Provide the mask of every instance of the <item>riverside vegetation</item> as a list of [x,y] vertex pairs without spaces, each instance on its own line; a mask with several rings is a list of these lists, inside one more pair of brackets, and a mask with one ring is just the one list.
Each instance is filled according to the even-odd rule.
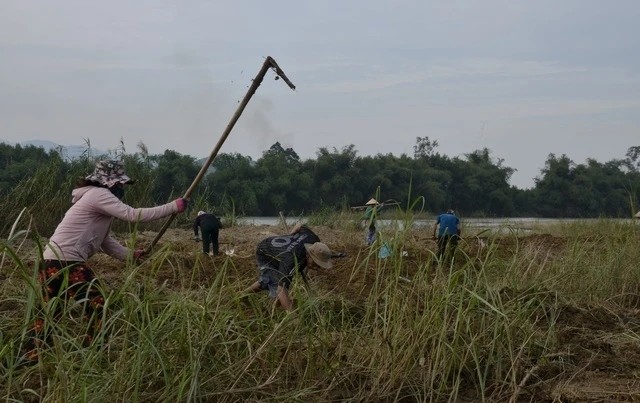
[[[407,189],[412,189],[411,194],[424,197],[428,211],[434,214],[452,208],[466,217],[627,218],[637,213],[640,196],[640,146],[630,147],[623,158],[601,163],[589,158],[585,164],[576,164],[565,155],[549,154],[532,189],[519,189],[508,184],[515,169],[505,166],[500,158],[494,158],[487,148],[452,158],[436,153],[437,142],[426,137],[417,139],[413,156],[385,154],[359,156],[353,145],[338,149],[319,148],[316,158],[303,160],[292,150],[275,143],[256,160],[237,154],[219,154],[191,197],[223,211],[248,216],[277,216],[281,211],[288,215],[308,215],[325,208],[334,211],[363,203],[373,197],[381,201],[406,199]],[[92,170],[95,163],[89,144],[84,156],[70,161],[55,151],[45,152],[42,148],[13,146],[0,143],[0,191],[7,214],[0,215],[0,234],[5,234],[22,208],[26,206],[32,212],[48,211],[49,215],[37,217],[39,230],[48,234],[67,207],[70,189],[76,177]],[[180,196],[189,186],[202,166],[195,158],[169,150],[160,155],[150,155],[142,142],[134,153],[126,153],[122,145],[113,152],[112,158],[123,159],[129,175],[139,183],[128,191],[127,200],[133,206],[160,204]]]
[[[402,228],[385,228],[372,248],[363,246],[363,233],[354,214],[344,211],[307,217],[311,226],[330,247],[347,252],[347,258],[337,259],[333,271],[311,272],[309,289],[297,278],[291,287],[296,309],[291,314],[272,307],[264,293],[243,298],[242,291],[257,275],[253,254],[258,239],[284,231],[280,226],[244,226],[241,219],[221,232],[223,255],[213,258],[201,254],[187,223],[178,223],[164,235],[151,256],[141,264],[119,262],[100,254],[90,261],[107,290],[107,314],[101,336],[88,348],[81,345],[86,322],[78,319],[78,305],[66,305],[61,319],[46,321],[54,339],[35,366],[20,365],[18,349],[36,307],[43,304],[35,275],[44,239],[35,232],[37,217],[19,216],[2,245],[0,268],[0,395],[6,401],[455,401],[603,401],[640,399],[640,229],[635,221],[576,222],[537,228],[529,235],[510,227],[499,231],[462,228],[465,236],[451,265],[434,262],[435,243],[429,239],[430,230],[411,227],[412,214],[405,214]],[[156,233],[146,228],[129,228],[118,233],[129,244],[146,245]],[[384,243],[393,253],[383,260],[378,253]],[[46,310],[61,302],[55,298],[44,305]]]
[[[144,263],[120,262],[99,254],[89,261],[105,287],[107,312],[101,336],[89,347],[81,344],[87,322],[79,318],[79,305],[63,305],[64,315],[45,321],[53,340],[36,365],[25,367],[19,359],[19,349],[36,310],[43,305],[46,312],[62,302],[55,298],[44,304],[36,277],[41,249],[68,206],[72,181],[93,168],[91,156],[67,164],[53,152],[39,161],[9,166],[25,172],[3,169],[16,178],[2,181],[3,209],[0,228],[0,396],[7,401],[338,401],[599,401],[640,399],[640,273],[640,221],[602,220],[540,226],[525,235],[515,228],[481,229],[462,228],[465,237],[452,264],[434,263],[435,243],[428,238],[432,229],[410,226],[415,217],[424,218],[424,205],[435,211],[431,198],[384,212],[403,222],[399,228],[385,227],[372,248],[365,247],[357,215],[336,203],[316,205],[306,220],[329,247],[347,252],[332,271],[311,273],[309,290],[299,278],[293,282],[294,313],[273,309],[264,293],[243,299],[242,292],[257,276],[253,254],[259,239],[285,231],[281,226],[246,226],[241,217],[248,212],[226,193],[222,200],[211,199],[207,180],[191,202],[192,211],[216,209],[228,226],[221,231],[222,248],[229,253],[214,259],[199,254],[200,245],[193,242],[190,215],[179,216]],[[128,188],[125,200],[133,206],[151,205],[173,198],[176,189],[184,190],[197,171],[192,159],[169,152],[158,159],[150,158],[141,145],[141,153],[123,156],[129,174],[139,182]],[[116,222],[113,229],[124,243],[143,247],[151,242],[162,223],[132,225]],[[290,170],[287,154],[272,148],[264,158]],[[616,194],[616,200],[627,199],[627,209],[635,209],[635,186]],[[347,158],[354,150],[320,155],[316,164]],[[550,172],[566,171],[554,163],[542,182],[568,188]],[[403,192],[425,195],[409,181]],[[393,252],[385,260],[378,256],[383,244]],[[334,181],[327,192],[341,195]],[[550,198],[558,207],[564,199]],[[627,179],[637,178],[636,170]]]

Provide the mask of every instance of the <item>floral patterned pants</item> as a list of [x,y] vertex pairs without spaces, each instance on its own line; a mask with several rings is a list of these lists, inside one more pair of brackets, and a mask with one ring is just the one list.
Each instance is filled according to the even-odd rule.
[[[72,299],[82,304],[83,315],[90,320],[88,332],[84,343],[91,343],[95,334],[100,330],[104,301],[104,297],[93,272],[84,262],[64,262],[56,260],[45,260],[39,270],[39,281],[43,288],[43,298],[45,303],[56,297],[60,298],[64,303]],[[34,324],[28,335],[28,339],[25,348],[28,357],[30,352],[36,355],[35,349],[51,340],[47,333],[43,315],[41,311],[37,316]],[[58,304],[52,316],[57,319],[62,312],[62,306]]]

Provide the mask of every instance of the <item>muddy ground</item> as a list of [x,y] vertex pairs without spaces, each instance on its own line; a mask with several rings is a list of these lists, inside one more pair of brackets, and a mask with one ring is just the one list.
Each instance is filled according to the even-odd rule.
[[[547,355],[547,359],[532,366],[521,384],[517,401],[561,401],[566,402],[603,401],[640,401],[640,303],[637,298],[595,306],[562,305],[557,323],[557,350]],[[233,267],[232,276],[237,276],[237,292],[241,291],[258,277],[254,257],[256,244],[263,238],[285,232],[279,226],[241,226],[220,230],[221,255],[214,258],[201,254],[201,244],[194,241],[192,231],[172,228],[164,235],[156,249],[170,243],[174,252],[186,267],[192,267],[201,262],[205,269],[197,272],[196,284],[209,284],[216,270],[226,264]],[[347,252],[347,256],[336,261],[336,269],[326,273],[310,272],[311,284],[315,289],[340,294],[352,301],[367,298],[373,277],[351,278],[353,270],[339,270],[362,261],[369,251],[363,243],[363,234],[355,231],[347,232],[327,227],[313,227],[314,231],[334,250]],[[424,230],[411,234],[404,242],[406,278],[410,279],[432,256],[436,244]],[[96,255],[91,261],[100,278],[115,287],[121,280],[121,263],[103,255]],[[551,255],[567,241],[548,235],[532,235],[519,238],[518,247],[531,247],[547,249]],[[158,272],[158,282],[170,287],[174,283],[184,285],[174,267]],[[472,238],[460,246],[472,257],[488,239]],[[515,243],[514,239],[505,238],[498,241],[500,254],[509,254]],[[156,232],[142,232],[138,239],[138,245],[148,245],[155,236]]]

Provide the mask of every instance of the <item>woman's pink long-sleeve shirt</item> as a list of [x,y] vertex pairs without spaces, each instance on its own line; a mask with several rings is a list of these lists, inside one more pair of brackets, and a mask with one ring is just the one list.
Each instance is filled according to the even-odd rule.
[[114,217],[128,222],[146,222],[165,217],[178,212],[178,207],[176,201],[152,208],[133,208],[122,202],[106,188],[91,186],[86,186],[72,190],[72,205],[67,212],[51,237],[43,253],[44,259],[67,261],[86,261],[97,252],[101,250],[111,256],[121,260],[125,260],[129,250],[109,235],[111,224]]

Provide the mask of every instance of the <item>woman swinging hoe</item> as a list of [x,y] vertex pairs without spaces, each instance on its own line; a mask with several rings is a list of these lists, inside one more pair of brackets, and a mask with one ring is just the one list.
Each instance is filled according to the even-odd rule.
[[[88,331],[84,342],[89,345],[101,327],[105,299],[93,270],[86,263],[94,254],[101,251],[119,260],[126,260],[129,255],[138,260],[144,255],[144,250],[133,250],[125,247],[110,235],[110,230],[113,219],[117,218],[130,223],[152,221],[185,211],[188,203],[188,199],[180,198],[160,206],[149,208],[134,208],[122,202],[125,191],[124,185],[134,181],[126,175],[121,161],[105,160],[97,162],[94,172],[84,178],[79,179],[72,193],[72,204],[55,230],[43,252],[43,261],[39,271],[39,280],[43,288],[43,297],[46,302],[56,297],[66,301],[71,299],[82,303],[83,313],[89,320]],[[38,359],[38,347],[44,347],[51,340],[44,319],[44,315],[41,311],[37,316],[34,324],[28,335],[24,351],[24,358],[32,362]],[[61,313],[61,308],[58,304],[52,318],[57,319]]]

